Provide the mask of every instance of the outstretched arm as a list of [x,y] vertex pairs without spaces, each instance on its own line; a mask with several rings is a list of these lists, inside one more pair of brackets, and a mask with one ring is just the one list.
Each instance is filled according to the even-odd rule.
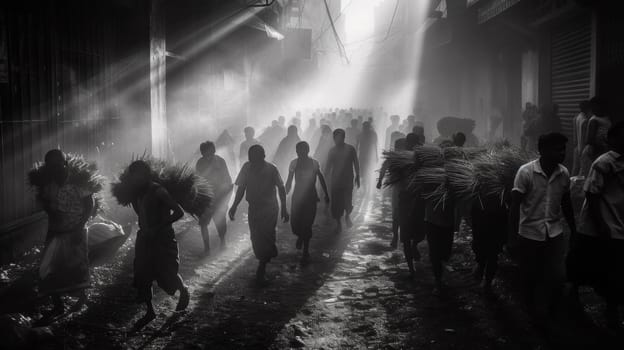
[[381,168],[379,172],[379,176],[377,184],[377,189],[381,189],[381,188],[383,184],[383,180],[387,171],[388,165],[387,161],[384,161]]
[[286,192],[285,188],[283,184],[279,183],[277,186],[278,188],[278,192],[280,200],[281,208],[281,215],[284,222],[288,222],[290,217],[289,216],[287,209],[286,198]]
[[292,183],[294,175],[294,171],[291,169],[289,172],[287,180],[285,187],[285,192],[287,195],[290,191],[292,187]]
[[355,182],[357,187],[359,188],[360,186],[360,169],[359,160],[357,155],[354,151],[353,158],[353,164],[355,172],[356,177],[355,178]]
[[511,233],[514,237],[518,234],[519,230],[519,226],[520,206],[524,198],[524,194],[517,191],[512,191],[512,199],[510,211],[509,216],[510,214]]
[[237,208],[244,196],[246,188],[246,186],[238,186],[234,200],[234,201],[229,211],[229,216],[230,220],[234,221]]
[[325,201],[328,202],[329,202],[330,199],[326,183],[325,179],[321,171],[319,170],[317,173],[318,178],[322,188],[325,194]]

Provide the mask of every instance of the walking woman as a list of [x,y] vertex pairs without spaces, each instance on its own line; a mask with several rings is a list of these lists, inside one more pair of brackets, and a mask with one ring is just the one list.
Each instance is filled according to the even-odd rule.
[[319,200],[316,188],[317,177],[325,194],[325,202],[329,204],[329,195],[324,177],[320,170],[320,165],[317,161],[309,157],[310,148],[308,142],[299,142],[296,146],[296,150],[298,157],[290,163],[289,169],[289,173],[286,185],[286,192],[289,193],[292,186],[293,178],[295,181],[295,185],[292,198],[291,211],[291,225],[293,233],[298,237],[296,245],[297,249],[303,248],[303,252],[301,263],[304,264],[308,262],[309,258],[309,243],[312,233],[312,227],[316,215],[317,203]]

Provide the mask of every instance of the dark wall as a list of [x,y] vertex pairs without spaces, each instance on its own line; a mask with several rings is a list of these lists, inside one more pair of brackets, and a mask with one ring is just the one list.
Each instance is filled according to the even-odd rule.
[[[141,1],[108,2],[104,1],[48,0],[44,1],[4,1],[0,7],[0,186],[0,239],[21,230],[31,222],[40,220],[39,209],[26,182],[26,174],[35,162],[41,160],[47,150],[58,147],[68,152],[80,153],[91,159],[105,162],[106,152],[121,141],[119,136],[124,120],[136,117],[136,113],[126,114],[123,105],[125,100],[149,101],[146,86],[138,86],[124,97],[119,92],[121,87],[135,81],[148,72],[146,64],[149,56],[136,52],[138,43],[147,42],[147,14]],[[145,109],[145,105],[136,102],[135,111]]]

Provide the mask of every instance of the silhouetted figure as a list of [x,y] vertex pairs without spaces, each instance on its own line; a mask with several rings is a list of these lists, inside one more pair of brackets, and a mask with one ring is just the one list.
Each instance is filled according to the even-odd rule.
[[282,139],[278,147],[274,157],[273,162],[280,172],[280,174],[288,174],[288,169],[289,159],[295,158],[296,154],[295,148],[297,143],[301,141],[298,135],[298,131],[296,126],[292,125],[288,127],[288,132],[286,137]]
[[[425,218],[427,203],[420,193],[415,194],[408,190],[408,180],[406,177],[399,185],[398,204],[400,239],[403,245],[404,254],[411,278],[415,275],[413,262],[421,260],[421,255],[418,248],[418,244],[424,240],[426,235]],[[405,146],[407,150],[413,151],[415,148],[424,146],[424,136],[411,133],[406,136]]]
[[580,175],[585,176],[589,173],[591,165],[599,156],[608,151],[609,147],[608,146],[607,134],[611,124],[609,117],[605,114],[602,100],[598,97],[595,97],[590,100],[590,106],[593,113],[587,124],[587,136],[586,145],[582,155],[582,161]]
[[276,244],[276,228],[280,206],[276,197],[276,188],[279,195],[281,210],[281,216],[284,222],[288,222],[289,216],[286,205],[286,192],[279,172],[275,166],[265,161],[265,155],[263,147],[259,145],[255,145],[249,148],[249,161],[244,164],[236,180],[237,190],[235,198],[229,213],[230,220],[235,220],[236,209],[245,195],[248,203],[248,220],[253,251],[259,263],[256,275],[257,282],[261,284],[265,283],[265,272],[267,263],[278,254]]
[[90,287],[86,224],[93,211],[94,205],[93,192],[87,188],[69,181],[69,175],[65,156],[62,151],[54,149],[46,153],[44,168],[46,178],[40,188],[38,197],[44,210],[48,216],[48,229],[39,274],[40,279],[39,292],[41,296],[51,296],[53,304],[53,310],[44,313],[43,318],[37,322],[40,326],[47,324],[65,312],[64,304],[60,295],[73,292],[79,292],[79,301],[72,307],[71,311],[79,311],[87,300],[85,289]]
[[526,102],[524,111],[522,113],[522,125],[521,148],[523,150],[529,150],[532,144],[536,142],[536,133],[539,131],[535,125],[538,119],[537,108],[530,102]]
[[235,142],[228,130],[224,130],[219,136],[216,141],[215,144],[216,147],[223,156],[223,158],[227,160],[228,164],[229,164],[235,167],[236,159],[235,146]]
[[215,145],[211,142],[207,141],[200,145],[200,149],[202,156],[196,163],[196,170],[198,174],[205,178],[210,185],[214,195],[213,200],[211,204],[200,218],[199,222],[201,233],[204,243],[204,253],[208,254],[210,250],[210,243],[208,227],[210,221],[213,221],[217,229],[222,248],[225,246],[225,237],[227,230],[226,213],[232,190],[232,180],[224,159],[215,154]]
[[337,221],[337,233],[342,231],[341,217],[345,214],[345,221],[348,228],[352,226],[350,215],[353,209],[352,201],[354,181],[358,188],[360,187],[360,171],[359,162],[356,151],[354,147],[345,143],[345,131],[341,129],[336,129],[333,133],[335,146],[329,151],[325,174],[330,178],[331,208],[332,216]]
[[493,295],[492,287],[492,283],[498,268],[498,258],[507,239],[508,217],[507,203],[501,203],[501,198],[482,198],[473,203],[471,209],[471,222],[473,239],[472,242],[472,249],[475,255],[477,265],[474,271],[474,277],[479,282],[483,281],[483,288],[485,293],[489,296]]
[[[576,176],[580,174],[581,170],[581,165],[582,153],[587,143],[588,122],[592,114],[589,101],[582,101],[579,105],[579,112],[573,122],[573,141],[574,147],[572,176]],[[584,177],[587,174],[583,174]]]
[[263,146],[266,153],[272,158],[279,144],[280,140],[285,136],[284,129],[280,127],[278,120],[274,120],[268,128],[260,135],[258,139]]
[[360,162],[361,176],[366,190],[368,190],[368,184],[370,184],[370,179],[374,177],[374,170],[378,161],[378,138],[376,133],[372,128],[370,122],[364,122],[362,131],[358,138],[357,147],[358,158]]
[[392,133],[400,131],[400,117],[397,115],[393,115],[390,117],[391,123],[386,129],[385,138],[385,149],[389,149],[393,147],[395,144],[396,140],[392,140]]
[[134,286],[138,292],[138,301],[146,303],[147,312],[135,325],[136,329],[140,329],[156,317],[152,302],[152,284],[155,280],[167,294],[174,295],[178,290],[180,294],[176,311],[184,310],[188,305],[190,295],[178,272],[179,264],[178,246],[172,224],[184,216],[182,209],[170,195],[165,188],[151,180],[151,167],[145,162],[140,160],[132,163],[129,167],[128,171],[130,183],[136,192],[136,199],[132,202],[132,206],[138,216],[139,228],[136,238],[134,268]]
[[294,160],[290,163],[288,178],[286,184],[286,193],[289,193],[292,187],[293,177],[295,181],[295,185],[292,197],[291,210],[291,227],[294,234],[298,237],[296,245],[297,250],[303,248],[302,263],[307,263],[309,256],[309,242],[312,235],[312,227],[316,215],[317,205],[319,198],[316,189],[316,180],[318,179],[325,195],[325,202],[329,204],[329,196],[325,180],[321,172],[319,163],[308,156],[309,152],[309,146],[307,142],[299,142],[296,147],[298,158]]
[[[399,198],[401,188],[400,184],[394,184],[391,189],[392,193],[391,197],[392,217],[392,230],[393,236],[390,244],[391,248],[396,248],[398,244],[399,232],[400,225]],[[394,151],[405,151],[406,142],[405,138],[398,137],[403,134],[397,131],[392,134],[397,138],[394,144]],[[389,165],[387,160],[383,163],[377,183],[377,189],[382,189],[383,181]]]
[[352,119],[350,123],[351,123],[349,128],[348,126],[345,131],[345,143],[350,145],[356,148],[357,150],[357,144],[360,131],[357,119]]
[[306,129],[303,134],[303,139],[309,143],[310,145],[314,145],[314,136],[318,128],[317,129],[316,119],[312,117],[309,121],[308,127]]
[[[571,237],[572,242],[570,251],[568,255],[568,278],[574,284],[573,293],[579,303],[578,295],[578,287],[584,285],[593,287],[598,294],[605,298],[606,304],[605,315],[608,327],[615,331],[622,331],[621,317],[618,309],[624,302],[624,226],[624,183],[623,179],[624,159],[624,123],[620,122],[611,127],[608,133],[608,142],[611,150],[603,154],[593,163],[584,186],[586,199],[581,210],[579,230],[579,234]],[[579,312],[584,313],[583,307],[579,304]]]
[[321,136],[313,157],[319,162],[321,169],[326,169],[327,161],[328,156],[333,144],[334,144],[332,132],[331,128],[327,125],[321,125]]
[[413,115],[408,115],[408,116],[405,121],[405,122],[401,131],[405,134],[407,134],[411,133],[413,129],[416,124],[416,117]]
[[261,143],[256,139],[254,138],[255,134],[255,131],[253,127],[245,127],[244,132],[245,136],[245,140],[241,143],[239,153],[239,162],[240,168],[248,159],[248,151],[251,146]]

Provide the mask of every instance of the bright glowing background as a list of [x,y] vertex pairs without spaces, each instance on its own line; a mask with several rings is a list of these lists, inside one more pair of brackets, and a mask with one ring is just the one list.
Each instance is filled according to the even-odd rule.
[[346,35],[345,42],[353,42],[366,39],[372,35],[374,30],[374,14],[375,6],[387,0],[352,0],[352,4],[348,1],[343,1],[341,5],[345,16],[345,29]]

